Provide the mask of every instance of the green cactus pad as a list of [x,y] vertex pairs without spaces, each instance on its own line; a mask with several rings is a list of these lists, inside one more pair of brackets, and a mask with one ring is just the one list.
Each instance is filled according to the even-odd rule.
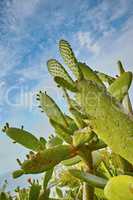
[[62,139],[66,142],[70,144],[72,144],[71,129],[69,133],[69,129],[64,127],[60,124],[53,120],[50,120],[50,121],[52,125],[55,129],[56,134]]
[[97,71],[95,71],[97,75],[101,80],[101,81],[109,84],[110,86],[115,80],[115,78],[104,73]]
[[65,69],[57,60],[54,59],[48,60],[47,64],[48,68],[48,69],[50,73],[53,77],[59,77],[65,80],[70,84],[73,85],[74,83],[74,82]]
[[109,93],[114,97],[120,101],[122,101],[125,96],[128,92],[129,89],[131,85],[133,76],[132,77],[132,72],[124,72],[123,74],[112,83],[108,89]]
[[67,126],[67,122],[64,116],[64,115],[60,109],[51,97],[46,94],[47,93],[40,92],[38,95],[38,99],[40,103],[40,106],[45,113],[46,113],[49,118],[50,119],[55,120],[56,118],[56,121],[65,126]]
[[77,79],[81,79],[82,78],[82,74],[78,66],[78,63],[73,51],[70,45],[67,41],[63,40],[60,40],[59,45],[59,47],[60,53],[64,61],[72,71],[76,77]]
[[34,200],[32,199],[37,200],[38,200],[39,195],[41,190],[41,187],[38,182],[36,184],[35,180],[31,185],[29,193],[29,199],[27,200]]
[[49,137],[47,142],[46,147],[49,148],[54,146],[61,145],[63,142],[63,140],[57,136],[53,136],[53,135]]
[[73,146],[67,145],[59,145],[48,149],[46,149],[43,151],[38,152],[38,153],[33,155],[32,157],[27,160],[26,160],[22,163],[21,167],[25,174],[28,174],[41,173],[48,170],[52,168],[56,165],[60,163],[62,161],[71,158],[77,154],[77,150],[72,147]]
[[93,131],[110,147],[111,147],[114,152],[120,155],[124,158],[128,160],[132,165],[133,163],[133,155],[132,157],[133,149],[133,120],[126,114],[124,112],[117,101],[108,94],[105,90],[95,83],[91,81],[82,81],[78,83],[80,92],[80,97],[82,108],[83,108],[85,113],[93,117],[90,121],[90,125]]
[[109,200],[133,200],[133,177],[125,175],[119,175],[121,176],[117,176],[110,179],[104,189],[104,193],[106,198]]
[[28,132],[22,129],[20,129],[12,127],[5,126],[3,130],[7,135],[9,137],[14,141],[17,143],[18,143],[29,149],[36,151],[40,149],[41,145],[40,142],[35,136]]
[[102,85],[104,87],[105,87],[103,83],[96,73],[95,71],[94,71],[88,66],[84,63],[78,62],[79,69],[82,71],[84,79],[89,80],[95,81],[96,83]]
[[21,170],[18,170],[14,171],[12,175],[14,179],[15,179],[23,175],[24,173],[24,171],[20,169]]

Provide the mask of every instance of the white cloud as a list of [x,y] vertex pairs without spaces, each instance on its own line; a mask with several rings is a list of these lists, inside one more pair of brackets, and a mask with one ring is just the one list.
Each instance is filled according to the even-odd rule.
[[118,0],[116,3],[114,0],[113,4],[114,10],[113,8],[112,16],[110,18],[111,21],[115,20],[121,17],[127,13],[129,9],[130,5],[130,1],[124,0]]
[[36,10],[40,1],[41,0],[27,0],[29,1],[23,0],[24,1],[18,0],[13,0],[12,2],[8,1],[7,9],[6,13],[9,18],[9,25],[13,25],[14,26],[16,24],[21,25],[22,22],[28,17],[32,16]]
[[[101,49],[102,50],[98,53],[100,54],[94,58],[93,59],[94,63],[96,62],[100,64],[101,63],[106,65],[107,64],[110,66],[119,59],[121,59],[129,66],[131,66],[133,62],[132,51],[133,53],[133,45],[132,47],[133,39],[132,37],[133,33],[133,24],[131,27],[131,23],[129,26],[129,24],[130,19],[123,27],[122,30],[117,31],[117,30],[110,35],[104,36],[100,38],[97,42]],[[128,68],[131,70],[133,70],[132,66]],[[127,29],[127,23],[130,28]]]
[[16,65],[19,63],[19,58],[20,60],[19,54],[18,56],[15,50],[12,51],[8,46],[4,46],[3,44],[0,44],[0,68],[1,72],[0,73],[0,77],[2,77],[6,75],[9,71],[11,69]]
[[90,32],[78,32],[77,35],[77,37],[79,41],[80,46],[83,48],[87,48],[91,53],[98,54],[100,50],[100,48],[97,43],[94,43],[93,40],[90,35]]
[[37,10],[40,0],[27,0],[29,1],[23,0],[24,1],[19,0],[15,0],[11,1],[7,0],[2,16],[1,16],[4,21],[4,22],[0,24],[1,28],[1,31],[4,30],[4,35],[2,35],[0,42],[0,67],[1,71],[0,76],[1,77],[8,75],[9,71],[14,68],[21,63],[23,56],[24,53],[28,54],[29,50],[30,49],[26,48],[22,47],[22,42],[29,38],[32,39],[32,37],[27,30],[25,24],[26,26],[26,21],[28,17],[30,17],[35,14],[36,9]]
[[[85,32],[80,33],[80,39],[77,43],[77,47],[79,44],[78,53],[82,59],[83,56],[85,62],[87,62],[89,66],[95,66],[96,69],[101,71],[106,72],[112,75],[116,75],[118,72],[117,65],[117,61],[120,60],[124,63],[126,71],[127,70],[129,70],[133,72],[133,58],[132,54],[133,50],[133,36],[132,38],[133,32],[133,23],[132,25],[133,18],[129,18],[129,19],[123,26],[121,30],[117,31],[117,30],[109,34],[106,34],[101,37],[97,40],[95,44],[99,47],[100,51],[96,54],[91,55],[89,52],[90,52],[90,45],[87,44],[91,44],[93,40],[90,38],[90,34],[88,34]],[[132,92],[131,93],[132,103],[133,101],[133,96]],[[81,50],[80,46],[81,44],[82,48]],[[132,87],[130,91],[133,89],[133,87]],[[86,52],[86,54],[83,53]]]

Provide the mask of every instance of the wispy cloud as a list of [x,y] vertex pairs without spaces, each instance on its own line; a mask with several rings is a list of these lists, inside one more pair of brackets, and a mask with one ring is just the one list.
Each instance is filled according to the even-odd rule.
[[85,48],[88,49],[89,52],[95,54],[99,53],[100,49],[100,45],[99,47],[98,44],[99,43],[93,42],[93,40],[90,35],[90,32],[78,32],[77,35],[78,41],[79,39],[79,43],[81,47],[81,48]]

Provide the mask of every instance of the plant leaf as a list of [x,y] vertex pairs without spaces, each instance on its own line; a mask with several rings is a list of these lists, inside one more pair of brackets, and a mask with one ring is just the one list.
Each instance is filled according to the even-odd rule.
[[[133,115],[133,111],[132,104],[130,99],[129,94],[127,94],[124,99],[123,102],[124,105],[128,112],[132,115]],[[120,75],[124,73],[125,71],[125,70],[121,62],[122,61],[118,61],[118,67]]]
[[63,140],[57,136],[56,136],[50,135],[52,136],[49,136],[46,146],[48,148],[55,146],[60,145],[63,143]]
[[132,200],[133,198],[132,185],[133,187],[133,177],[131,176],[123,175],[119,175],[121,176],[116,176],[110,179],[107,184],[105,188],[104,189],[104,193],[106,198],[110,200],[114,199],[115,200]]
[[63,194],[62,190],[58,187],[56,187],[56,192],[59,198],[63,198]]

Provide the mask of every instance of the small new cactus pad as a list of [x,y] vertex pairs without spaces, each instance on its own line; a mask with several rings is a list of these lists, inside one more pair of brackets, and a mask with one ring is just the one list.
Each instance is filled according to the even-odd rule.
[[59,47],[60,53],[64,61],[72,71],[74,73],[75,77],[79,79],[82,78],[82,74],[78,67],[78,62],[70,45],[67,41],[63,40],[60,40],[59,45]]

